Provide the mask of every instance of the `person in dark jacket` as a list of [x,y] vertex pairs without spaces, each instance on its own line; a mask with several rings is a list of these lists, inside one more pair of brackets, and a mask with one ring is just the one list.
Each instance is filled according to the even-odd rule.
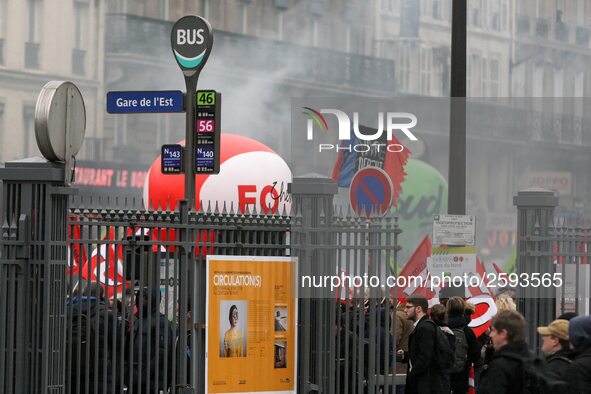
[[548,375],[551,379],[564,381],[567,370],[571,363],[571,356],[569,339],[568,334],[569,321],[560,319],[552,321],[547,327],[538,327],[537,331],[542,337],[543,342],[542,347],[546,360],[547,370]]
[[365,374],[367,377],[370,356],[376,360],[375,368],[377,373],[382,374],[389,373],[390,367],[393,363],[394,349],[394,340],[388,328],[387,316],[388,312],[387,306],[383,305],[377,305],[375,311],[375,320],[376,330],[374,340],[375,345],[373,354],[369,354],[370,344],[369,346],[370,336],[371,315],[369,311],[365,315],[365,325],[364,329],[365,337],[365,343],[364,350],[366,354],[365,361]]
[[132,333],[133,353],[133,386],[130,391],[134,393],[153,393],[156,387],[166,393],[172,382],[172,361],[175,350],[175,329],[165,316],[160,313],[159,309],[161,296],[159,289],[143,288],[141,294],[137,297],[138,309],[137,319],[133,323]]
[[408,298],[405,308],[409,319],[415,322],[414,328],[409,337],[409,351],[405,359],[408,363],[408,368],[405,394],[445,394],[449,393],[445,386],[446,376],[445,372],[438,366],[437,361],[434,356],[434,348],[437,342],[436,335],[438,329],[434,323],[428,321],[427,311],[428,307],[427,299],[421,295],[415,295]]
[[490,335],[495,351],[488,364],[484,366],[480,379],[477,394],[517,394],[523,392],[523,366],[524,362],[533,358],[524,339],[525,325],[525,321],[522,315],[515,311],[505,310],[494,316],[491,321],[491,331]]
[[[116,316],[106,305],[103,288],[98,282],[89,282],[81,294],[73,297],[69,310],[68,339],[71,343],[68,345],[69,353],[67,369],[70,373],[71,379],[68,383],[71,392],[82,391],[89,393],[102,393],[105,389],[110,392],[113,388],[117,391],[121,389],[121,385],[118,381],[117,369],[112,368],[112,364],[117,363],[118,359],[118,350],[121,346],[119,331],[120,324]],[[88,357],[90,364],[85,364]]]
[[574,347],[573,360],[566,373],[566,381],[568,382],[570,390],[569,393],[589,393],[591,386],[591,316],[582,316],[571,319],[569,325],[569,337],[570,341]]
[[[450,377],[451,391],[455,394],[464,394],[468,392],[469,386],[469,379],[470,369],[473,364],[477,364],[480,360],[480,354],[481,346],[476,337],[472,329],[468,325],[466,318],[465,308],[466,306],[464,300],[460,297],[453,297],[448,300],[447,306],[448,316],[448,326],[454,333],[460,329],[463,334],[464,339],[460,335],[456,335],[456,346],[461,346],[466,349],[465,354],[466,355],[465,364],[461,372],[450,373]],[[459,343],[465,340],[465,343]]]
[[[443,332],[447,338],[452,354],[455,352],[455,337],[454,333],[448,326],[448,318],[446,306],[441,304],[437,304],[432,307],[430,313],[430,318],[439,328]],[[449,370],[445,370],[444,377],[444,384],[443,386],[446,393],[449,393],[451,389],[450,380]]]

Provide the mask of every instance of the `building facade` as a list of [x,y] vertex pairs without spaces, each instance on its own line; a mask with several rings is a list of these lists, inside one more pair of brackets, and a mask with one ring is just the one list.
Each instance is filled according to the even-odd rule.
[[49,2],[41,0],[0,0],[0,162],[40,155],[36,144],[34,130],[34,116],[36,100],[41,89],[49,80],[71,80],[81,89],[86,105],[86,140],[81,154],[90,157],[97,157],[102,153],[98,148],[103,138],[103,112],[104,22],[105,9],[103,1],[77,0],[69,2],[66,7],[53,7]]

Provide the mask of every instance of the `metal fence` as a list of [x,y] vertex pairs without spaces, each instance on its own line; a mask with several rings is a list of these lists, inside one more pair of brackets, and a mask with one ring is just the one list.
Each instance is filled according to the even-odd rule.
[[[555,209],[558,205],[558,197],[554,192],[546,190],[529,190],[519,192],[514,201],[518,209],[518,229],[519,241],[517,247],[517,274],[527,273],[531,279],[535,273],[540,278],[546,275],[553,279],[551,284],[542,282],[537,286],[533,282],[518,288],[518,306],[528,322],[527,339],[531,346],[540,352],[540,345],[536,331],[537,326],[547,324],[563,313],[572,312],[582,315],[588,315],[590,310],[589,306],[591,282],[590,266],[591,254],[588,247],[591,234],[589,221],[579,218],[566,218],[556,213]],[[560,277],[561,283],[553,280]]]
[[[336,213],[333,206],[335,188],[330,179],[314,179],[306,184],[306,179],[296,179],[292,185],[292,213],[261,214],[255,211],[235,212],[233,207],[210,205],[190,214],[185,203],[177,211],[68,208],[68,187],[6,182],[0,260],[0,291],[4,301],[0,306],[4,321],[0,327],[0,385],[2,392],[109,393],[202,393],[205,388],[205,340],[206,258],[207,254],[228,255],[294,256],[299,258],[299,275],[333,275],[342,271],[351,276],[375,275],[382,277],[395,272],[398,229],[394,218],[360,218],[350,212]],[[355,393],[389,392],[394,384],[394,334],[391,322],[394,294],[362,284],[332,290],[328,287],[300,288],[298,327],[298,392]],[[64,175],[61,169],[53,175],[58,185]]]
[[[353,275],[386,275],[394,268],[397,232],[392,219],[358,219],[349,214],[334,216],[331,221],[324,212],[320,213],[317,228],[302,225],[304,218],[298,211],[293,218],[285,215],[238,214],[229,209],[216,207],[189,215],[189,241],[179,240],[181,225],[178,213],[165,211],[125,211],[73,209],[69,218],[70,250],[69,260],[70,280],[68,295],[67,332],[77,335],[68,335],[66,379],[67,392],[120,392],[124,388],[129,392],[156,393],[160,390],[173,393],[183,386],[204,387],[205,269],[205,254],[281,256],[294,254],[300,259],[301,275],[335,274],[337,270]],[[378,302],[389,293],[368,294],[364,286],[353,292],[343,289],[332,293],[326,288],[312,289],[313,293],[304,293],[300,303],[299,330],[299,368],[300,392],[314,392],[323,387],[325,392],[378,392],[380,387],[391,387],[394,381],[393,364],[394,344],[390,330],[390,302]],[[106,304],[93,322],[94,326],[80,324],[82,315],[96,315],[94,298],[101,299],[96,286],[84,291],[89,282],[105,282],[103,300]],[[163,299],[155,301],[145,296],[147,289],[156,289]],[[188,275],[190,279],[185,290],[178,279]],[[83,342],[79,338],[95,335],[101,340]],[[185,268],[182,257],[185,253],[189,262]],[[183,370],[188,371],[186,379],[180,377]],[[78,335],[81,326],[88,331]],[[115,283],[107,279],[118,277]],[[189,321],[178,316],[190,316]],[[182,307],[183,298],[188,306]]]

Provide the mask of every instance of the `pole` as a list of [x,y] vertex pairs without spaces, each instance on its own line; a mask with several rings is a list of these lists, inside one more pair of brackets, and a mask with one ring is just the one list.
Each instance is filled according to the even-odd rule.
[[451,56],[451,76],[450,91],[451,95],[450,112],[449,166],[448,187],[448,214],[465,214],[466,198],[466,72],[466,15],[467,0],[453,0],[452,17]]
[[195,104],[196,89],[199,76],[199,72],[189,77],[185,76],[186,92],[185,102],[186,118],[185,151],[183,156],[183,160],[185,180],[185,198],[188,202],[189,210],[193,210],[195,207],[195,175],[193,170],[194,166],[195,134],[195,113],[196,109]]

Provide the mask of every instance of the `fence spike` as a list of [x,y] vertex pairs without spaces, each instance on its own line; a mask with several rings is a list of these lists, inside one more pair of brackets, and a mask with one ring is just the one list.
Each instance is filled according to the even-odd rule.
[[226,200],[224,200],[222,210],[222,215],[227,215],[226,202]]
[[286,205],[288,204],[283,204],[282,209],[281,215],[282,217],[286,217],[287,215],[286,208],[287,210]]
[[4,214],[4,219],[2,227],[2,237],[5,239],[7,239],[9,235],[9,225],[7,219],[7,218]]
[[217,215],[219,214],[219,210],[218,201],[217,199],[215,202],[214,214]]
[[211,209],[211,200],[208,200],[207,208],[206,213],[207,214],[211,214],[212,210]]

